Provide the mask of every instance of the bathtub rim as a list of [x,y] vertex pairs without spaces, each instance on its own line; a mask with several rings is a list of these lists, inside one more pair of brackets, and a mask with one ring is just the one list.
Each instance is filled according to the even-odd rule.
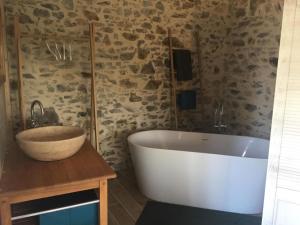
[[[132,141],[131,140],[133,137],[134,136],[138,134],[143,133],[154,131],[172,131],[176,132],[193,133],[197,134],[198,133],[214,135],[221,136],[227,136],[238,137],[251,138],[260,140],[269,141],[269,140],[261,138],[247,136],[237,135],[222,134],[210,133],[197,132],[181,131],[161,129],[153,130],[155,129],[151,130],[148,130],[138,131],[129,135],[127,138],[128,145],[129,144],[131,144],[135,146],[136,147],[142,148],[150,150],[164,150],[169,151],[184,152],[188,153],[187,152],[202,154],[206,154],[218,156],[231,157],[242,159],[247,160],[245,159],[262,160],[267,160],[268,162],[269,156],[269,149],[267,152],[267,156],[266,158],[256,157],[246,157],[235,155],[229,155],[213,153],[200,152],[192,151],[186,151],[174,149],[157,148],[149,147],[144,146],[136,144]],[[129,150],[131,151],[130,147]]]

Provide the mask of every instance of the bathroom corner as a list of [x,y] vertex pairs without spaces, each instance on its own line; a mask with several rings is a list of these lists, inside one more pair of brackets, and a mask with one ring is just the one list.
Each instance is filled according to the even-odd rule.
[[198,225],[206,222],[212,225],[228,224],[245,225],[299,225],[300,196],[299,177],[299,80],[299,0],[125,0],[121,1],[81,0],[1,0],[0,73],[0,219],[2,225],[28,224],[33,225]]

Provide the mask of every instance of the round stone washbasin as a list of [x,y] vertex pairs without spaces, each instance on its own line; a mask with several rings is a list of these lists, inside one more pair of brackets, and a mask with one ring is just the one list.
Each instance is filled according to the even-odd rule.
[[50,126],[46,127],[43,127],[31,129],[26,130],[21,132],[16,135],[17,142],[20,148],[29,156],[34,159],[42,161],[50,161],[61,160],[70,157],[80,150],[85,141],[86,135],[83,129],[77,127],[57,126]]

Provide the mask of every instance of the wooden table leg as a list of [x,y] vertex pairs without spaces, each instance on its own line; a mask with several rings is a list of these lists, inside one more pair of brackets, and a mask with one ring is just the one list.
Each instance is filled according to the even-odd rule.
[[12,225],[11,218],[11,208],[9,202],[5,200],[1,200],[0,203],[0,209],[1,221],[1,225]]
[[99,225],[108,225],[108,193],[107,180],[102,180],[100,181],[99,194],[99,214]]

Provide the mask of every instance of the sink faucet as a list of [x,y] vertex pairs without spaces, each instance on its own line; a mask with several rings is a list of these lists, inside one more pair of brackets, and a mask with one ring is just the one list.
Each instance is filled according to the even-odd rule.
[[[36,100],[32,102],[31,107],[31,127],[34,128],[39,127],[41,125],[41,121],[40,121],[41,119],[44,115],[44,109],[43,105],[40,101]],[[40,109],[40,116],[38,117],[36,117],[34,110],[35,109],[35,105],[38,105]]]
[[218,103],[218,105],[215,111],[214,118],[214,126],[217,130],[221,132],[222,131],[224,131],[227,127],[227,125],[223,123],[224,110],[224,106],[223,103]]

